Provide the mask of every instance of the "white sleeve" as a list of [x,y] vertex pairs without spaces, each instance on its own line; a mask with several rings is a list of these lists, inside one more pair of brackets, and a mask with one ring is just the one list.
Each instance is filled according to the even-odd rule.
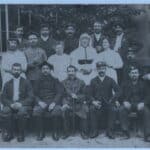
[[115,57],[114,64],[114,68],[118,69],[123,67],[123,62],[121,57],[117,52]]
[[23,71],[26,71],[27,69],[27,60],[25,55],[22,51],[21,56],[21,63]]

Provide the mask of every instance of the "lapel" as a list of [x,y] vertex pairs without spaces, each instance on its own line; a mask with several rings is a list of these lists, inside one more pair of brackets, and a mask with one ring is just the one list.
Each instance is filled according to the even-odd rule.
[[13,97],[13,90],[14,92],[13,85],[13,80],[14,79],[10,80],[9,87],[9,95],[12,100]]

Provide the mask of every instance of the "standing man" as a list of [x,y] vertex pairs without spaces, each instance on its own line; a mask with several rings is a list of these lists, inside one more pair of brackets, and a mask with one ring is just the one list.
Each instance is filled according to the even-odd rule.
[[37,33],[30,33],[28,37],[28,40],[29,46],[24,52],[26,56],[28,65],[27,68],[27,76],[30,81],[31,81],[33,88],[33,90],[35,90],[36,84],[36,82],[39,78],[41,72],[39,68],[39,67],[43,62],[47,60],[47,57],[45,51],[39,47],[38,48],[37,42],[38,44],[38,38],[36,34]]
[[54,39],[53,38],[50,34],[50,30],[48,25],[45,24],[41,26],[40,35],[39,41],[38,42],[38,46],[44,50],[45,50],[45,52],[47,56],[48,57],[49,57],[55,53],[55,49],[53,48],[55,48],[56,40]]
[[[84,139],[87,138],[87,129],[85,125],[87,118],[88,108],[85,96],[85,85],[84,81],[81,80],[76,77],[76,72],[77,70],[75,66],[69,65],[67,68],[68,77],[62,82],[65,88],[66,92],[65,96],[64,97],[62,109],[63,111],[63,123],[64,135],[63,137],[64,139],[68,137],[69,136],[70,128],[70,120],[73,119],[73,122],[75,119],[75,117],[78,117],[80,122],[79,121],[79,126],[81,130],[81,135]],[[72,126],[74,127],[75,124]]]
[[[113,130],[114,128],[114,122],[116,118],[116,110],[119,106],[120,104],[118,101],[118,97],[120,96],[121,92],[119,87],[113,79],[107,76],[106,75],[106,63],[104,62],[97,62],[96,64],[98,75],[91,81],[89,93],[89,99],[91,100],[90,109],[89,119],[90,133],[90,137],[93,138],[97,136],[98,136],[98,126],[99,118],[101,118],[105,117],[106,119],[107,132],[107,136],[112,139],[116,138],[114,136]],[[114,93],[112,92],[113,90],[114,92]]]
[[64,51],[64,42],[60,41],[61,42],[57,42],[55,48],[56,54],[53,55],[48,58],[48,63],[52,64],[54,67],[54,77],[58,78],[60,82],[61,81],[62,81],[67,78],[67,71],[66,73],[67,67],[68,67],[70,63],[70,59],[69,55],[65,54]]
[[91,36],[92,40],[92,46],[96,49],[97,53],[100,53],[102,50],[102,41],[104,37],[104,35],[102,33],[102,23],[98,21],[95,21],[93,26],[94,32]]
[[136,112],[138,116],[138,125],[142,126],[141,125],[141,124],[143,121],[143,117],[144,103],[146,94],[145,90],[145,86],[143,82],[139,79],[140,74],[139,73],[139,69],[134,66],[131,66],[129,72],[129,81],[125,81],[122,85],[122,94],[121,98],[122,100],[122,104],[123,104],[120,109],[120,121],[123,133],[128,138],[130,137],[129,132],[129,119],[128,114],[131,112]]
[[51,65],[46,62],[44,62],[41,66],[41,70],[42,74],[40,78],[38,80],[36,86],[35,94],[36,96],[36,100],[35,105],[33,111],[33,115],[35,119],[35,124],[37,131],[37,140],[40,141],[45,137],[45,130],[44,132],[45,125],[45,121],[46,116],[48,117],[47,119],[51,118],[52,120],[52,131],[53,131],[52,135],[53,139],[57,141],[59,140],[59,136],[61,113],[61,102],[63,94],[64,89],[63,87],[58,80],[51,76],[52,65]]
[[27,41],[24,37],[24,27],[22,26],[17,26],[15,32],[16,38],[17,36],[18,45],[18,49],[22,51],[26,48],[28,44],[27,45]]
[[21,64],[17,63],[14,63],[12,66],[12,71],[13,79],[12,79],[5,84],[2,93],[2,97],[1,101],[4,107],[2,108],[1,113],[2,120],[4,121],[3,124],[4,132],[2,136],[3,140],[6,141],[10,141],[13,137],[13,126],[15,119],[17,119],[18,131],[18,139],[17,137],[18,142],[23,142],[24,140],[24,132],[26,125],[27,120],[30,116],[30,115],[32,108],[33,95],[31,86],[29,82],[21,76],[22,69]]
[[13,75],[12,77],[12,65],[15,63],[20,63],[22,67],[21,77],[22,75],[25,79],[25,73],[27,69],[27,60],[24,53],[17,48],[18,43],[16,38],[13,37],[8,40],[8,48],[7,52],[3,53],[2,56],[1,68],[2,80],[3,87],[5,83],[11,79],[12,79]]
[[74,25],[72,24],[68,24],[66,27],[65,31],[65,35],[64,44],[65,45],[64,49],[64,53],[68,54],[69,55],[72,51],[78,47],[78,40],[75,35],[76,30]]

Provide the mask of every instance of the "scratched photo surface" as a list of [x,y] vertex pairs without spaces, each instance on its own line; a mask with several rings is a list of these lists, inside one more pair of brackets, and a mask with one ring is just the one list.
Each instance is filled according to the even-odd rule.
[[137,148],[150,148],[150,5],[139,4],[137,5],[109,5],[101,4],[91,5],[79,4],[69,5],[57,4],[37,5],[33,4],[20,5],[0,4],[0,148],[6,147],[37,148]]

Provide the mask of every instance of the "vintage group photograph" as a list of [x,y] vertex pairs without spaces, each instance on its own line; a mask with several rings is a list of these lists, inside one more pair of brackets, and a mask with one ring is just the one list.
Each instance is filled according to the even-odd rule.
[[6,147],[21,148],[41,148],[140,148],[150,148],[150,5],[138,4],[121,4],[108,4],[110,5],[100,4],[37,4],[0,4],[0,148]]

